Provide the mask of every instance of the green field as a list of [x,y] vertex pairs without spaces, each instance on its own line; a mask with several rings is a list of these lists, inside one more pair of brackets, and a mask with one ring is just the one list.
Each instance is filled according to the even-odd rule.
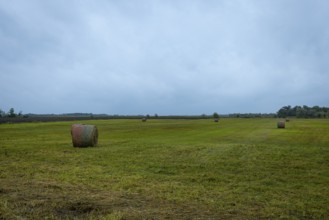
[[80,122],[58,122],[38,123],[0,124],[0,219],[329,219],[329,120],[294,119],[286,123],[286,129],[276,129],[277,119],[221,119],[218,124],[210,120],[149,120],[143,123],[139,120],[122,120],[105,120],[81,121],[80,123],[97,125],[99,133],[99,145],[93,148],[73,148],[70,133],[71,124]]

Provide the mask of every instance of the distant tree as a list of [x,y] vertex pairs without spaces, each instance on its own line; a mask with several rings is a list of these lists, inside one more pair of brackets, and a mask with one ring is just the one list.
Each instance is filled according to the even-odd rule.
[[287,116],[286,106],[285,106],[281,108],[280,108],[278,112],[277,113],[278,117],[279,117],[283,118]]
[[1,109],[0,110],[0,117],[5,117],[6,113]]
[[10,108],[10,109],[8,113],[8,117],[16,117],[16,114],[14,108]]
[[157,118],[158,118],[158,114],[155,114],[154,117]]
[[280,109],[277,113],[278,117],[284,118],[290,116],[294,116],[293,110],[290,105],[286,106],[285,106]]
[[317,117],[320,118],[324,118],[325,117],[325,113],[321,111],[320,110],[317,114]]
[[216,112],[213,113],[213,118],[217,118],[218,119],[219,118],[219,114]]

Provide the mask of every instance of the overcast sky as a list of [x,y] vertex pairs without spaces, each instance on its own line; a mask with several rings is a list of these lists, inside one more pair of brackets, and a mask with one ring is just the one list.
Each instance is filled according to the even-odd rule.
[[0,109],[7,111],[12,107],[18,112],[29,113],[62,113],[77,112],[119,114],[154,114],[163,115],[184,114],[193,115],[219,113],[266,113],[275,112],[284,105],[310,105],[329,106],[329,1],[325,0],[140,0],[28,0],[0,0]]

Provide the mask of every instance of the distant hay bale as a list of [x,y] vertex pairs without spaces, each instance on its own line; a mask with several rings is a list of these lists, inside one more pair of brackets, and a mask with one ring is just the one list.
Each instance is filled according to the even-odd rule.
[[279,121],[277,124],[277,128],[285,128],[285,122],[283,121]]
[[142,118],[142,122],[146,122],[148,120],[146,118]]
[[94,125],[74,124],[71,126],[71,130],[72,142],[74,147],[86,147],[90,146],[92,147],[98,144],[98,130],[96,126]]
[[216,118],[215,117],[214,122],[219,122],[219,120],[220,119]]

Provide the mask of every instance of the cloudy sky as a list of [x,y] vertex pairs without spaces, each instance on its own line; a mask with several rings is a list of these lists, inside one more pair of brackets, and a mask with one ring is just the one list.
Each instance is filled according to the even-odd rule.
[[29,113],[56,113],[83,112],[117,114],[157,114],[162,115],[183,114],[242,113],[266,113],[275,112],[284,105],[310,105],[329,106],[329,1],[325,0],[140,0],[56,0],[0,0],[0,109],[7,111],[12,107],[18,112]]

